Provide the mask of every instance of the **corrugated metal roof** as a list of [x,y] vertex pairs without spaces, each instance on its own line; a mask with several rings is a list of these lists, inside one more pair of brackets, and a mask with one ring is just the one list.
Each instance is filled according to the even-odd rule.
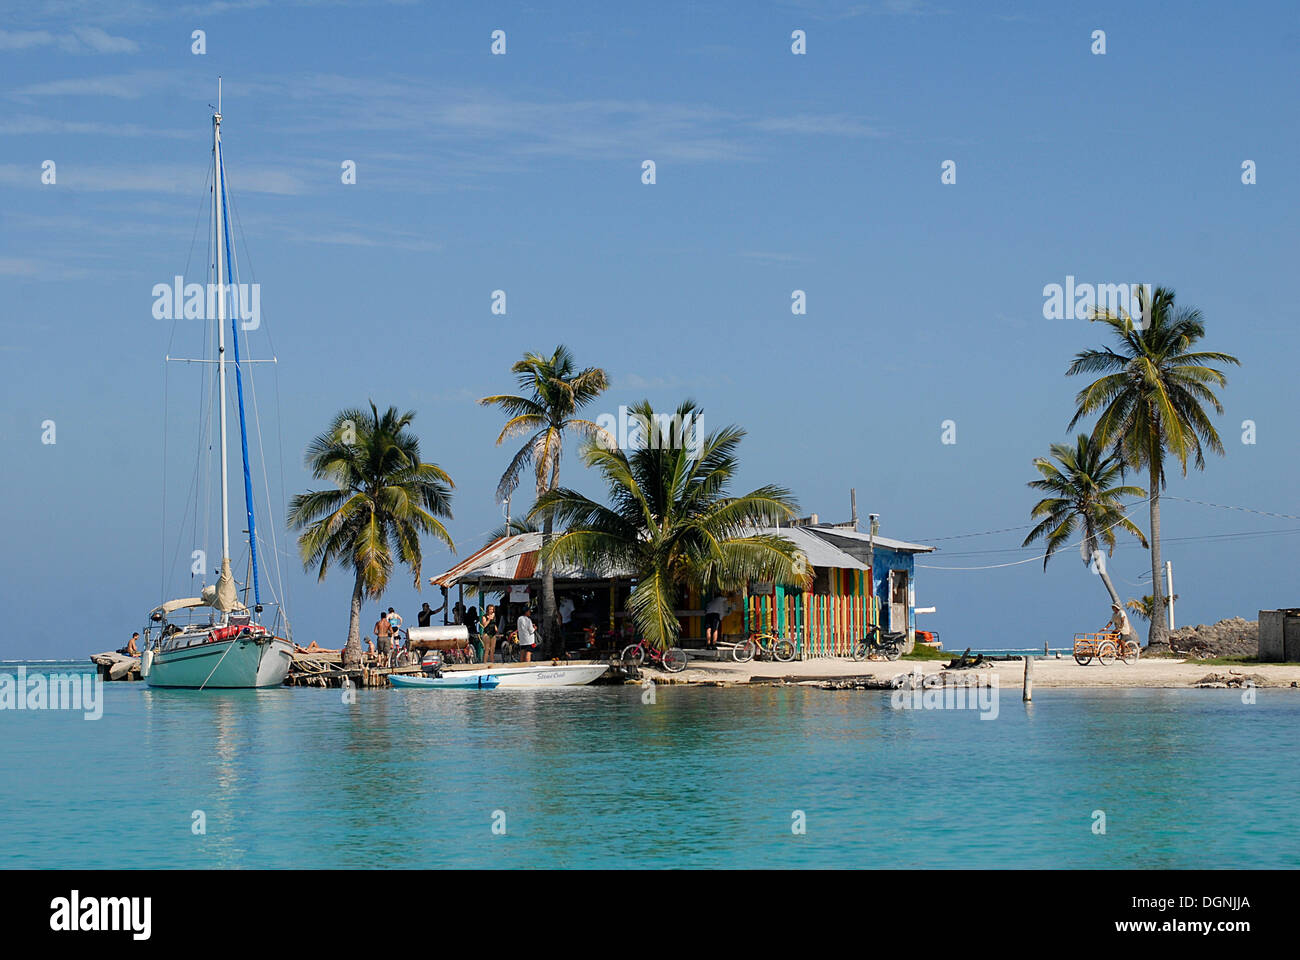
[[790,539],[807,558],[809,564],[813,566],[864,570],[868,569],[867,565],[812,532],[811,528],[794,526],[790,527],[756,529],[754,533],[779,535]]
[[[435,585],[450,587],[461,581],[488,579],[505,581],[530,579],[536,575],[538,551],[542,542],[542,533],[531,532],[502,538],[484,547],[431,581]],[[777,528],[753,529],[753,533],[776,534],[790,538],[812,566],[862,570],[868,569],[867,564],[841,549],[829,538],[840,537],[848,541],[868,543],[870,536],[847,529],[818,526],[790,526]],[[573,566],[554,569],[556,578],[593,580],[632,576],[632,572],[586,569]],[[874,541],[880,549],[916,553],[934,551],[933,547],[877,536]]]
[[[846,539],[866,543],[870,542],[871,538],[869,534],[845,528],[818,525],[798,528],[816,532],[818,536],[842,537]],[[935,551],[936,547],[903,541],[877,535],[873,538],[876,546],[898,552],[905,552],[918,553]]]
[[[502,538],[486,546],[439,576],[433,577],[430,582],[439,586],[450,587],[462,581],[485,579],[508,581],[532,579],[537,573],[537,553],[542,543],[542,533],[531,532]],[[631,572],[590,569],[575,566],[558,566],[552,569],[558,579],[607,579],[613,576],[628,577]]]

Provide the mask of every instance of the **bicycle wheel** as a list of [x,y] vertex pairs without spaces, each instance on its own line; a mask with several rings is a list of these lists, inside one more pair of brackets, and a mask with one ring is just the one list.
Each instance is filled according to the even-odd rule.
[[686,653],[680,648],[673,647],[664,652],[662,660],[663,669],[671,673],[678,673],[685,669],[688,661]]
[[1115,644],[1110,641],[1105,641],[1099,647],[1097,653],[1097,658],[1101,664],[1106,665],[1113,663],[1116,658],[1116,651]]
[[1121,645],[1120,658],[1127,664],[1133,663],[1138,661],[1140,657],[1140,642],[1136,641],[1121,641]]
[[621,653],[620,658],[623,662],[630,662],[639,667],[643,665],[645,661],[645,650],[639,642],[626,646]]
[[1077,663],[1082,666],[1088,665],[1093,658],[1094,651],[1093,648],[1087,645],[1080,645],[1076,644],[1073,655]]
[[755,641],[751,640],[744,640],[739,643],[733,648],[732,653],[733,659],[737,662],[747,662],[752,661],[757,651],[757,645]]
[[783,662],[789,662],[795,660],[796,650],[794,643],[788,639],[780,639],[774,642],[773,650],[776,660]]
[[850,652],[851,659],[858,662],[865,661],[868,651],[868,645],[866,640],[859,640],[854,642],[853,646]]

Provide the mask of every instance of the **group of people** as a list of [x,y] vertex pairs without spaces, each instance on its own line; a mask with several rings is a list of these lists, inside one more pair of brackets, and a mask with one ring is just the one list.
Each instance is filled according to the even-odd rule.
[[[496,663],[499,642],[503,642],[511,652],[517,652],[519,660],[530,662],[538,643],[538,632],[532,608],[524,609],[514,622],[513,628],[507,630],[495,604],[489,604],[481,614],[475,606],[466,607],[458,601],[453,608],[453,622],[466,626],[475,662]],[[365,637],[365,653],[384,666],[396,666],[401,657],[404,643],[409,646],[409,636],[403,626],[403,619],[392,606],[381,610],[372,630],[375,638]],[[432,608],[426,601],[417,615],[417,624],[421,627],[430,626],[434,615],[444,607]]]

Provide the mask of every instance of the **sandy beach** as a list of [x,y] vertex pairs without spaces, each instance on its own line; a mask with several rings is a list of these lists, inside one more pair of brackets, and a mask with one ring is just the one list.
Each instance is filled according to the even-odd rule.
[[[1033,667],[1034,689],[1103,687],[1126,688],[1184,688],[1196,686],[1211,675],[1226,676],[1237,674],[1260,678],[1257,687],[1290,687],[1300,683],[1300,665],[1256,664],[1227,666],[1198,664],[1174,659],[1143,659],[1136,663],[1080,666],[1070,657],[1036,657]],[[652,669],[644,672],[659,682],[712,683],[748,683],[786,677],[791,683],[869,677],[883,681],[917,670],[927,676],[944,672],[945,661],[875,661],[855,662],[845,658],[825,658],[787,663],[767,662],[740,663],[694,659],[683,673],[671,675]],[[977,674],[983,677],[996,674],[1000,688],[1021,688],[1025,665],[1018,661],[1002,661],[974,670],[951,671],[953,675]]]

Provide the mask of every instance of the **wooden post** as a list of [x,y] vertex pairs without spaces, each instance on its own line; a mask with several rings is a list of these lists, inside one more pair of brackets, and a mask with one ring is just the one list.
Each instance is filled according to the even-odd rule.
[[1047,656],[1049,655],[1048,641],[1044,641],[1044,655]]
[[1032,702],[1032,665],[1035,657],[1027,655],[1024,659],[1025,666],[1022,701],[1027,702]]

